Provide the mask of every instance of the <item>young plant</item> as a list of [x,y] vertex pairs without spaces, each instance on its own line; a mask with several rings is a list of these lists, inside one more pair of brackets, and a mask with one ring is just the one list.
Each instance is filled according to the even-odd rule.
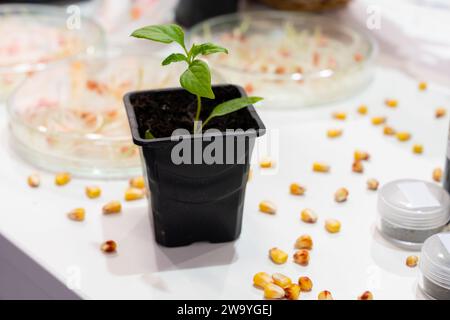
[[[193,133],[200,133],[212,118],[223,116],[239,110],[257,102],[263,99],[259,97],[245,97],[233,99],[217,105],[203,123],[200,122],[200,116],[202,108],[202,98],[216,99],[211,84],[211,73],[207,64],[197,57],[217,53],[223,53],[228,54],[227,49],[212,43],[194,44],[188,51],[186,47],[184,32],[180,26],[173,24],[157,25],[147,26],[137,30],[132,33],[132,37],[140,38],[168,44],[175,42],[183,49],[183,53],[173,53],[163,60],[162,65],[165,66],[177,62],[185,62],[187,65],[187,70],[180,76],[180,83],[183,88],[196,96],[197,102],[197,109],[194,120],[194,126]],[[154,137],[148,130],[145,137],[149,139]]]

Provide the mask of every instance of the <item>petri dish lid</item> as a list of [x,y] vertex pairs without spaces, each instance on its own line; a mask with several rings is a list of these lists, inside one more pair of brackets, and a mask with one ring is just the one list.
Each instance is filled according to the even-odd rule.
[[423,275],[430,280],[442,287],[450,289],[450,232],[437,234],[427,239],[423,246],[419,265]]
[[419,230],[423,230],[441,227],[448,223],[450,219],[450,196],[442,187],[436,184],[424,181],[413,179],[403,179],[390,182],[382,187],[378,196],[378,210],[381,217],[391,223],[404,228]]

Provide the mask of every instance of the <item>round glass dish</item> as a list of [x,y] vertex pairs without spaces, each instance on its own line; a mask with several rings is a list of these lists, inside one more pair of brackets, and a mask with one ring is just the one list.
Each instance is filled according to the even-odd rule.
[[450,232],[435,235],[426,240],[423,246],[419,264],[420,271],[419,280],[419,287],[426,297],[437,300],[450,300]]
[[385,185],[379,190],[378,199],[378,229],[382,236],[392,243],[405,249],[420,250],[424,242],[430,237],[443,231],[450,220],[450,197],[444,189],[436,184],[418,180],[410,179],[404,179],[391,182]]
[[97,48],[103,46],[104,36],[102,29],[94,22],[87,18],[68,14],[64,8],[43,5],[29,4],[9,4],[0,6],[0,101],[4,100],[26,77],[51,65],[82,53],[92,53]]
[[176,65],[161,67],[162,59],[150,56],[121,54],[75,59],[68,63],[36,74],[25,81],[8,101],[8,110],[10,118],[10,127],[11,145],[24,159],[40,168],[52,171],[68,171],[77,176],[101,178],[123,178],[141,174],[140,156],[138,150],[133,144],[122,98],[126,92],[138,90],[170,87],[178,85],[179,71]]
[[348,97],[363,89],[372,80],[373,70],[373,62],[376,51],[375,41],[362,31],[326,17],[303,14],[272,11],[261,11],[228,15],[213,18],[193,27],[190,36],[195,43],[211,41],[228,48],[230,55],[222,54],[211,55],[206,57],[213,68],[229,82],[243,86],[249,94],[265,97],[264,106],[276,108],[297,108],[328,103]]

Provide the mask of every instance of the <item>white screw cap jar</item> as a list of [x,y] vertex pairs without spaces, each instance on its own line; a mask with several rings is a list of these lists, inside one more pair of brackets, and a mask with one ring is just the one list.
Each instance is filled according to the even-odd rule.
[[380,190],[378,196],[378,209],[379,215],[378,224],[378,228],[383,237],[392,243],[403,248],[414,250],[419,250],[426,239],[435,234],[442,232],[450,220],[450,196],[443,188],[436,184],[418,180],[410,179],[404,179],[391,182],[383,186]]
[[419,285],[422,292],[430,299],[443,300],[450,300],[450,232],[435,235],[426,240],[423,246],[419,265],[420,269],[420,274]]

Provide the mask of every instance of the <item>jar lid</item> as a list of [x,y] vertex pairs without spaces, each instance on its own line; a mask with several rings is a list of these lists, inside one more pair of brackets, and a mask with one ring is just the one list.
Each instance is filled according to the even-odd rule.
[[434,235],[426,240],[423,246],[419,265],[422,273],[426,278],[442,287],[450,290],[450,232],[447,232]]
[[390,182],[381,188],[378,195],[378,210],[381,217],[388,222],[401,228],[420,230],[424,230],[441,227],[447,224],[450,220],[450,196],[442,187],[436,184],[424,181],[412,179],[403,179]]

